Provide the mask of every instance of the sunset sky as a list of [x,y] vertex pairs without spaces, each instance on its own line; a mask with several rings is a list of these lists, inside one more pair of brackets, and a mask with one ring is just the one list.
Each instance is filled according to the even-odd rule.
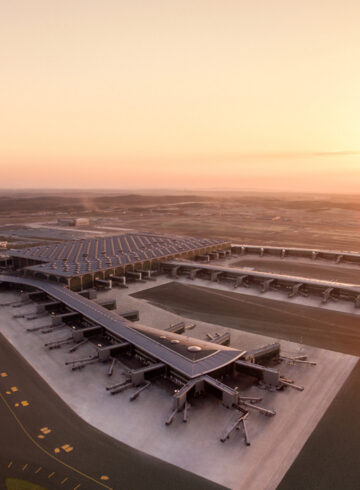
[[45,187],[50,188],[230,188],[235,189],[360,192],[360,0],[354,0],[18,0],[0,0],[0,142],[1,188]]

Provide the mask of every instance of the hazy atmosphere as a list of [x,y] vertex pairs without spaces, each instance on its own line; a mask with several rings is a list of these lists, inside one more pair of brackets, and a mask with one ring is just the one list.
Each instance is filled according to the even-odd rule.
[[359,490],[360,414],[360,0],[0,0],[0,169],[0,489],[21,490]]
[[7,176],[0,186],[4,188],[132,188],[229,188],[241,190],[288,190],[319,192],[357,192],[360,184],[360,65],[359,2],[355,0],[319,0],[315,2],[274,1],[154,0],[128,2],[120,0],[60,2],[14,0],[10,2],[1,0],[0,56],[2,68],[0,135],[0,163]]

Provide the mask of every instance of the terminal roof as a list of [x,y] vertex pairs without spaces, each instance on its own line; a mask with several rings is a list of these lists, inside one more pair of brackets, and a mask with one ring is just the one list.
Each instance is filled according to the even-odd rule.
[[40,262],[27,268],[37,271],[61,276],[70,277],[136,263],[154,259],[164,259],[172,255],[193,251],[210,246],[227,243],[225,240],[186,237],[145,233],[131,233],[112,236],[91,238],[63,242],[10,251],[10,256],[30,259]]
[[[17,276],[0,275],[0,282],[16,283],[31,286],[44,291],[53,298],[62,302],[96,324],[102,326],[112,335],[126,341],[190,379],[205,374],[210,373],[232,363],[243,356],[246,351],[192,338],[185,337],[162,330],[140,325],[134,325],[126,319],[94,302],[63,286],[36,279]],[[187,345],[197,345],[201,347],[200,354],[191,352],[187,349]],[[171,339],[179,339],[180,345],[171,343]],[[161,338],[164,334],[168,339]]]

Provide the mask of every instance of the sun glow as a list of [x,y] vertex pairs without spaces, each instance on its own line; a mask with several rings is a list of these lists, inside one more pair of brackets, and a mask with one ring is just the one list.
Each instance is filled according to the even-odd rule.
[[257,1],[227,2],[227,8],[220,0],[123,2],[110,0],[104,4],[96,1],[56,2],[20,0],[16,2],[3,2],[1,7],[0,52],[3,70],[2,77],[0,135],[0,161],[8,176],[2,186],[13,187],[95,186],[104,187],[124,186],[159,187],[247,186],[288,189],[313,187],[321,190],[352,191],[359,185],[360,153],[359,123],[360,103],[360,36],[357,22],[360,12],[360,2],[335,0],[324,5],[320,2]]

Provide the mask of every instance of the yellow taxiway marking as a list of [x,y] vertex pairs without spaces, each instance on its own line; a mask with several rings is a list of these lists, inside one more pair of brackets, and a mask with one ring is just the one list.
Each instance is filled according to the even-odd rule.
[[11,391],[13,392],[17,392],[18,390],[19,389],[15,386],[13,387],[11,387]]
[[26,464],[22,467],[22,471],[23,471],[30,465]]
[[73,490],[77,490],[81,485],[82,484],[79,484],[75,486]]
[[24,406],[28,406],[29,404],[29,402],[25,400],[23,401],[21,401],[21,405]]
[[99,478],[104,481],[108,481],[109,479],[110,478],[106,475],[103,475]]
[[62,486],[68,479],[68,477],[65,477],[61,482]]
[[55,474],[55,472],[52,472],[48,475],[48,479],[52,478]]
[[69,452],[71,452],[74,448],[68,444],[66,444],[60,447],[64,450],[64,451],[68,453]]
[[39,430],[44,434],[49,434],[51,431],[48,427],[44,427]]
[[2,377],[7,377],[7,373],[5,372],[1,372],[0,375]]
[[39,434],[37,437],[40,439],[44,439],[46,437],[42,434]]
[[10,469],[13,463],[11,460],[8,465],[9,470]]
[[42,470],[42,467],[41,466],[38,468],[37,469],[34,473],[37,474]]
[[[0,391],[0,398],[11,414],[23,432],[32,443],[40,450],[49,457],[65,467],[100,486],[109,490],[114,490],[104,483],[99,482],[98,480],[66,463],[52,454],[40,445],[31,435],[23,425],[16,414],[9,405],[4,397]],[[41,466],[39,470],[41,470]]]

